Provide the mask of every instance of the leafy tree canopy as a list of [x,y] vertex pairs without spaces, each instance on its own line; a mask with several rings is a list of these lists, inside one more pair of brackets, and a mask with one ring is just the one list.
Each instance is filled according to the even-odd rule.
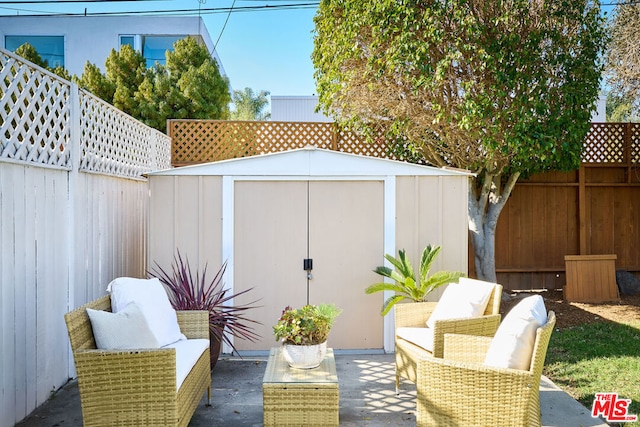
[[62,67],[58,66],[53,68],[49,66],[48,61],[44,60],[38,53],[36,49],[29,43],[25,43],[18,47],[15,52],[16,54],[37,65],[65,79],[70,80],[71,78],[67,70]]
[[610,122],[640,122],[640,110],[639,110],[633,106],[633,102],[626,97],[611,92],[607,95],[606,104],[606,119]]
[[498,216],[518,177],[551,169],[569,170],[579,167],[581,148],[598,95],[602,67],[599,60],[607,36],[598,4],[585,0],[546,1],[514,0],[450,0],[446,1],[382,0],[373,2],[356,0],[322,0],[316,16],[313,59],[321,109],[339,121],[373,136],[382,132],[392,140],[401,141],[411,154],[419,153],[430,164],[468,169],[479,174],[470,196],[469,213],[478,275],[482,278],[495,279],[492,241]]
[[78,80],[81,86],[122,110],[150,126],[162,131],[166,130],[166,120],[186,118],[197,119],[227,119],[229,115],[228,105],[230,101],[229,86],[228,80],[220,74],[218,65],[210,56],[206,46],[200,45],[194,38],[189,37],[175,42],[173,51],[166,52],[166,65],[157,64],[148,69],[142,55],[127,45],[122,45],[119,51],[112,50],[105,63],[106,74],[102,74],[97,66],[87,62],[82,75]]
[[258,120],[266,120],[270,117],[270,113],[262,110],[269,104],[268,96],[270,92],[263,90],[257,93],[247,86],[243,91],[237,90],[233,91],[232,101],[235,108],[231,112],[231,120],[247,120],[251,121]]
[[617,5],[610,23],[611,40],[607,60],[607,80],[613,96],[613,103],[617,100],[619,109],[614,121],[627,121],[634,117],[637,119],[640,114],[640,48],[640,4],[636,2],[626,1]]
[[532,173],[551,168],[570,169],[578,166],[580,148],[598,94],[601,68],[597,63],[603,44],[604,32],[598,6],[588,6],[585,1],[473,0],[436,1],[388,0],[373,2],[323,0],[315,19],[316,29],[315,47],[312,57],[315,65],[321,105],[325,111],[350,124],[369,129],[375,125],[393,133],[401,133],[419,146],[429,163],[467,168],[477,172],[487,169],[494,171],[511,169]]

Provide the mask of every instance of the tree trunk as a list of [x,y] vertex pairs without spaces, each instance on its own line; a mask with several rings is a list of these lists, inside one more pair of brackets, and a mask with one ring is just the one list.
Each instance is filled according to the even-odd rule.
[[488,172],[474,179],[482,179],[481,187],[472,182],[470,186],[468,211],[469,219],[469,228],[474,255],[474,263],[477,277],[482,280],[493,282],[497,282],[495,263],[495,235],[499,216],[519,177],[519,173],[511,174],[503,188],[500,184],[501,175],[492,175]]

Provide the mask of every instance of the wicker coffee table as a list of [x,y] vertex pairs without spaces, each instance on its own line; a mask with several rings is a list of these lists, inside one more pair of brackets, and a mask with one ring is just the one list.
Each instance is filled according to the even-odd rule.
[[271,348],[263,382],[263,400],[264,426],[339,426],[339,388],[334,356],[332,349],[327,349],[327,354],[323,362],[317,368],[309,369],[294,369],[289,367],[282,355],[281,347]]

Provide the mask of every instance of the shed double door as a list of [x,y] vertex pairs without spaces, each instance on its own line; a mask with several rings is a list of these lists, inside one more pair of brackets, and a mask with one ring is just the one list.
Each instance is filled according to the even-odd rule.
[[[364,288],[380,279],[372,270],[384,262],[383,242],[384,188],[382,181],[236,181],[234,193],[234,290],[254,289],[236,299],[238,303],[248,302],[258,298],[260,307],[247,312],[247,316],[262,323],[254,329],[263,337],[256,343],[235,339],[235,345],[238,350],[265,350],[276,345],[272,329],[286,306],[299,307],[305,304],[334,303],[343,309],[328,339],[328,346],[338,349],[379,349],[383,347],[383,318],[379,314],[383,299],[381,294],[365,295]],[[305,259],[312,259],[313,269],[307,273],[303,267]]]

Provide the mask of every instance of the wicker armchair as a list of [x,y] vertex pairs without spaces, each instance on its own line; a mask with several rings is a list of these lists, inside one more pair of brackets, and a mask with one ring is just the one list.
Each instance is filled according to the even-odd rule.
[[[433,354],[427,350],[411,342],[396,336],[395,341],[396,389],[398,393],[401,379],[402,377],[415,383],[417,378],[417,361],[422,358],[431,356],[436,357],[442,357],[444,348],[444,334],[449,333],[485,336],[493,336],[499,326],[501,317],[499,313],[503,287],[496,283],[494,290],[489,300],[483,316],[476,318],[441,320],[435,322],[433,330]],[[394,308],[395,312],[395,327],[424,327],[436,306],[438,302],[423,302],[419,303],[396,304]],[[469,282],[473,279],[465,279]]]
[[445,335],[444,358],[426,358],[418,361],[417,404],[417,426],[502,426],[515,426],[532,427],[541,425],[539,393],[540,380],[549,342],[556,320],[554,312],[550,311],[547,316],[547,323],[537,329],[535,342],[529,370],[494,368],[483,364],[486,353],[491,341],[490,337],[455,335]]
[[[107,295],[65,314],[65,318],[76,367],[84,426],[120,425],[161,426],[187,426],[205,391],[210,402],[211,382],[209,348],[205,351],[193,367],[178,391],[176,376],[176,349],[112,350],[97,350],[90,321],[85,308],[111,311],[111,298]],[[208,311],[177,311],[178,320],[182,333],[189,338],[209,338]]]

